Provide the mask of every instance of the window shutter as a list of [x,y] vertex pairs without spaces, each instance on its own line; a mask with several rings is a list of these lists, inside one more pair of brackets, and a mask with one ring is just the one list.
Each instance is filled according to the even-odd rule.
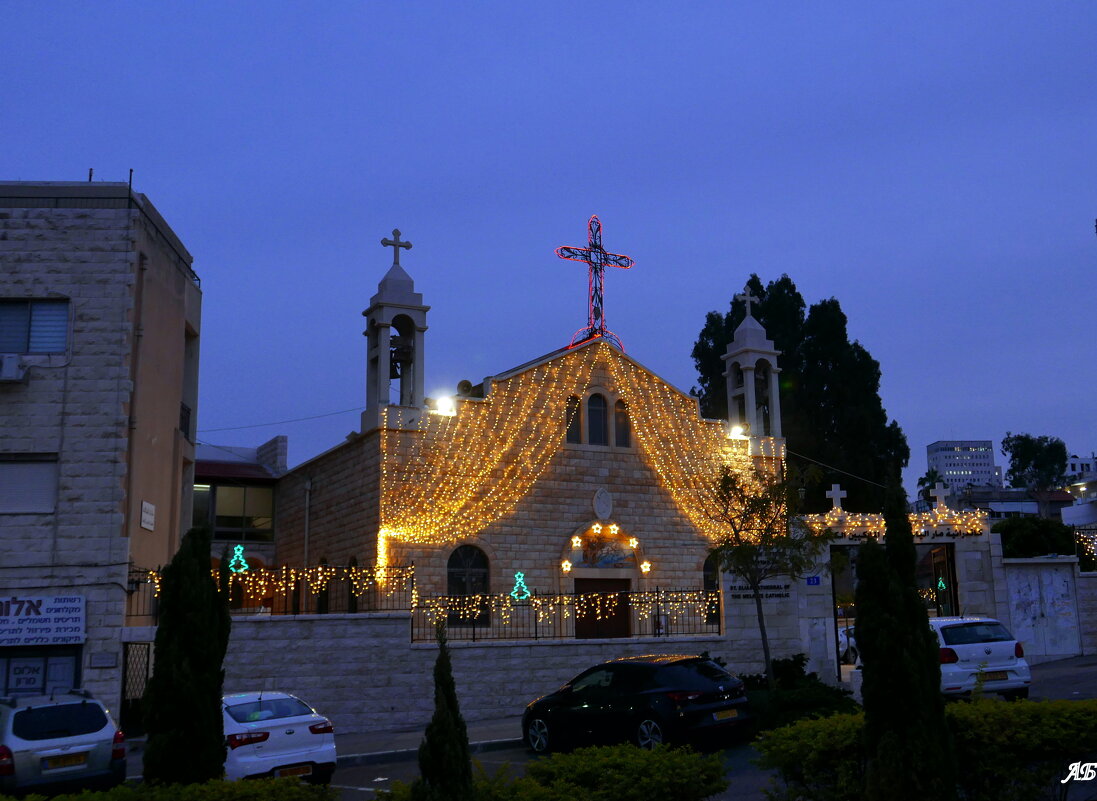
[[27,349],[27,337],[29,325],[29,305],[24,301],[16,301],[14,302],[0,302],[0,353],[24,353]]
[[68,301],[36,301],[31,304],[30,337],[28,353],[64,353],[67,349],[68,319]]

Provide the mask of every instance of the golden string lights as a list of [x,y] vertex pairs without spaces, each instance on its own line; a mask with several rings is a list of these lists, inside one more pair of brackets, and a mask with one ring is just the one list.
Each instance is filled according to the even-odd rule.
[[[723,422],[700,419],[695,400],[655,377],[604,342],[597,341],[493,382],[484,399],[461,398],[453,415],[418,414],[409,430],[400,430],[399,409],[385,409],[381,435],[381,520],[377,564],[381,569],[390,561],[390,541],[424,544],[447,543],[475,535],[513,509],[547,467],[554,454],[562,447],[568,420],[568,397],[585,397],[595,367],[607,369],[613,378],[617,395],[626,403],[642,457],[654,470],[680,510],[703,535],[716,542],[722,526],[706,512],[703,496],[711,491],[714,479],[725,465],[737,471],[751,466],[750,440],[729,440]],[[776,441],[763,440],[765,454],[777,459],[784,457]]]
[[[944,506],[938,506],[927,512],[909,514],[909,518],[914,537],[939,536],[943,535],[956,537],[981,535],[988,530],[988,514],[983,510],[954,510]],[[816,534],[828,529],[848,538],[879,538],[885,535],[886,527],[883,515],[851,513],[836,507],[825,514],[806,515],[803,520]]]
[[[229,586],[240,586],[247,599],[256,600],[290,593],[303,581],[314,595],[323,592],[333,581],[342,580],[348,582],[352,593],[359,598],[374,588],[383,588],[386,593],[393,593],[413,582],[415,568],[390,566],[385,569],[383,578],[380,571],[369,567],[318,565],[307,568],[296,568],[285,566],[276,569],[254,568],[229,575]],[[153,593],[156,598],[160,593],[162,578],[158,571],[149,570],[144,579],[153,586]],[[219,582],[219,569],[211,569],[211,576]]]

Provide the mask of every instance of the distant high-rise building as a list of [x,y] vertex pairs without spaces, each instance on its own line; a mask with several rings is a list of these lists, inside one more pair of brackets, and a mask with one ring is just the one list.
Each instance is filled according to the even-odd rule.
[[952,440],[948,441],[937,441],[927,446],[927,459],[929,469],[937,471],[953,493],[967,486],[1002,486],[1002,469],[995,464],[993,442],[989,440]]

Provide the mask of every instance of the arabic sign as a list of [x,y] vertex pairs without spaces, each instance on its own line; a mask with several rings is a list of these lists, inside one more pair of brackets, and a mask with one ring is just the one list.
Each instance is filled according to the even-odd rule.
[[85,596],[0,596],[0,647],[5,646],[80,644],[85,641]]

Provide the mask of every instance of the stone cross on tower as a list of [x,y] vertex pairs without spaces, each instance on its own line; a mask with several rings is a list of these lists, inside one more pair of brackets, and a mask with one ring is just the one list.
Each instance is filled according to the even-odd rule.
[[826,492],[825,496],[832,500],[834,510],[842,510],[841,502],[847,495],[846,491],[842,491],[839,484],[832,484],[830,491]]
[[569,347],[573,347],[581,343],[599,336],[609,339],[623,351],[623,346],[617,336],[606,328],[604,319],[603,290],[604,269],[607,264],[628,270],[634,265],[634,261],[626,255],[609,253],[603,248],[601,240],[602,225],[598,217],[594,214],[588,222],[588,248],[564,246],[558,248],[554,251],[560,258],[585,262],[589,267],[589,288],[588,321],[586,328],[581,329],[574,334]]
[[401,232],[397,229],[393,229],[393,235],[394,239],[383,238],[380,243],[386,247],[393,247],[394,251],[394,265],[400,266],[400,248],[411,249],[413,244],[409,241],[400,241]]
[[943,482],[938,482],[929,494],[935,498],[935,507],[946,507],[945,500],[948,494],[946,486]]
[[759,301],[759,298],[751,295],[749,284],[744,287],[743,293],[734,295],[734,300],[741,300],[744,302],[746,311],[745,316],[752,317],[751,304]]

